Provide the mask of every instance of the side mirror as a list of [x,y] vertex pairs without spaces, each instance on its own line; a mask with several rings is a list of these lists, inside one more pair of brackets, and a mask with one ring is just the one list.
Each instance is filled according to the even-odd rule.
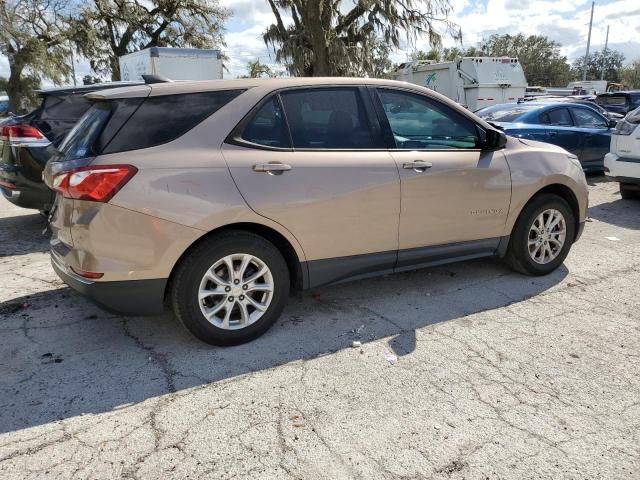
[[498,150],[503,148],[506,146],[507,140],[506,134],[503,131],[490,129],[486,131],[486,138],[484,144],[484,149],[489,150]]
[[608,124],[609,128],[615,128],[618,122],[618,120],[614,119],[609,119],[609,120]]

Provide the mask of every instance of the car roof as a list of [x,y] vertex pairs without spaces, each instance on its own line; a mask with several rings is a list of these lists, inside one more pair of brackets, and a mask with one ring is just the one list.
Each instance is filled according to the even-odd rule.
[[344,85],[383,85],[408,86],[408,83],[392,80],[349,77],[296,77],[292,78],[252,79],[217,80],[193,81],[178,81],[125,87],[89,93],[87,97],[94,100],[106,100],[119,98],[168,95],[223,90],[247,89],[255,87],[268,87],[272,90],[290,87]]
[[120,81],[116,82],[111,82],[86,85],[58,87],[36,90],[36,92],[41,96],[47,96],[66,95],[78,93],[87,93],[99,90],[111,89],[118,88],[135,86],[144,84],[144,82],[127,81]]

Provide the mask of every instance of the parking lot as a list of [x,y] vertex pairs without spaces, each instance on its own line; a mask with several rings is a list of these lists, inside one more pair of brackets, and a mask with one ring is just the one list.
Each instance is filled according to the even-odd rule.
[[590,177],[590,221],[562,268],[544,278],[523,277],[492,260],[475,261],[319,289],[293,299],[279,324],[258,340],[238,347],[214,348],[194,340],[170,314],[146,318],[114,316],[95,306],[60,283],[50,267],[42,217],[0,202],[0,479],[38,478],[288,478],[621,479],[640,478],[640,202],[621,200],[617,185],[600,177]]

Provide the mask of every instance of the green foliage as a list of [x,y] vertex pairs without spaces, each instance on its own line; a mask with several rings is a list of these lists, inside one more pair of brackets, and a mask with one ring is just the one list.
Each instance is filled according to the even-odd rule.
[[627,86],[628,88],[633,89],[640,89],[640,57],[628,65],[619,70],[620,76],[620,82]]
[[428,52],[421,50],[416,51],[411,54],[411,60],[415,61],[428,60],[432,61],[437,62],[441,61],[441,55],[439,50],[435,48],[431,48]]
[[[596,80],[600,79],[604,67],[604,80],[611,82],[619,82],[621,78],[620,72],[624,63],[625,57],[621,52],[610,49],[595,52],[589,55],[587,66],[587,80]],[[574,61],[572,67],[573,76],[577,79],[582,79],[585,58],[581,56]]]
[[10,100],[10,109],[17,113],[25,112],[36,100],[33,90],[39,87],[42,80],[46,78],[57,84],[69,78],[71,71],[68,61],[71,52],[67,40],[67,30],[63,14],[68,2],[61,0],[1,0],[0,5],[0,53],[8,58],[10,75],[7,81],[6,90]]
[[[380,0],[357,0],[345,14],[342,0],[267,0],[276,20],[264,34],[265,43],[274,49],[277,61],[287,64],[291,74],[299,76],[348,76],[352,75],[367,76],[382,76],[384,70],[390,68],[389,53],[392,48],[399,48],[402,37],[413,41],[420,35],[427,35],[431,45],[440,46],[441,35],[436,26],[442,26],[448,33],[459,39],[460,31],[448,18],[451,12],[450,0],[406,0],[402,1]],[[292,17],[291,23],[285,24],[284,15]]]
[[474,56],[488,56],[497,57],[502,56],[517,57],[522,65],[527,81],[529,85],[552,86],[564,86],[571,80],[571,70],[566,57],[560,54],[560,44],[544,36],[536,35],[526,36],[522,34],[514,35],[499,35],[495,34],[481,42],[477,49],[470,49],[468,53]]
[[268,65],[262,64],[258,59],[254,61],[249,61],[247,64],[247,69],[248,75],[244,78],[252,78],[273,77],[274,74]]
[[158,46],[205,48],[212,48],[223,45],[224,23],[229,16],[229,12],[219,5],[218,0],[92,0],[82,7],[79,14],[69,19],[73,33],[72,38],[79,51],[90,60],[91,69],[100,74],[110,75],[113,80],[120,79],[119,63],[118,57],[143,49]]

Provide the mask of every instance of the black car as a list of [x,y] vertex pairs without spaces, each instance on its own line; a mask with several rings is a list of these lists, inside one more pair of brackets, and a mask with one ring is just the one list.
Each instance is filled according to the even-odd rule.
[[605,93],[597,95],[596,99],[596,103],[608,111],[625,115],[636,108],[640,107],[640,91],[621,91],[623,92]]
[[50,209],[56,194],[48,189],[42,181],[42,171],[47,161],[55,151],[56,147],[90,107],[90,103],[85,99],[84,95],[94,91],[136,84],[131,82],[115,82],[113,83],[43,90],[38,92],[42,100],[40,105],[37,109],[26,115],[9,117],[0,123],[0,190],[5,198],[15,205],[25,208],[35,209],[45,212]]

